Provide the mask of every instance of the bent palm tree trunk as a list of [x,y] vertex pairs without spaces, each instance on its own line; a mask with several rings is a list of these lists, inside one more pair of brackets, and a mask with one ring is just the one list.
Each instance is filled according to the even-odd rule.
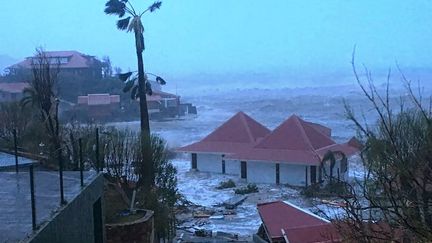
[[141,133],[141,137],[142,159],[140,169],[141,167],[143,177],[141,182],[146,189],[150,190],[154,183],[153,176],[152,155],[150,143],[150,133],[149,118],[146,99],[146,80],[144,71],[143,50],[143,36],[141,32],[135,31],[136,49],[137,53],[138,67],[138,89],[140,101],[140,115]]

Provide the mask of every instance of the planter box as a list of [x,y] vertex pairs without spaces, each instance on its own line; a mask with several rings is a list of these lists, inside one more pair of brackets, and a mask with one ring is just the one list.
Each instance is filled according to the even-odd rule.
[[141,218],[137,220],[129,222],[124,223],[112,224],[105,224],[107,242],[110,243],[122,242],[125,243],[139,243],[137,242],[149,243],[147,242],[154,243],[154,220],[153,211],[147,210],[136,210],[138,211],[145,212],[145,215]]

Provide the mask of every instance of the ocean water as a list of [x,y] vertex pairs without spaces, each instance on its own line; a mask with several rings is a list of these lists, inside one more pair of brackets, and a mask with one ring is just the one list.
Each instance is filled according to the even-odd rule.
[[[175,148],[200,140],[232,116],[239,111],[243,111],[270,129],[274,129],[291,115],[295,114],[308,121],[324,125],[332,129],[332,138],[338,142],[345,142],[355,135],[357,131],[353,122],[346,119],[346,111],[344,107],[344,102],[350,105],[361,122],[373,126],[378,117],[371,104],[365,97],[357,85],[343,85],[339,86],[333,86],[306,88],[293,88],[271,89],[249,88],[225,90],[216,90],[204,92],[199,92],[182,96],[182,101],[192,103],[197,106],[198,115],[186,117],[169,121],[157,122],[150,122],[152,133],[160,134],[167,142],[170,147]],[[390,103],[395,110],[399,109],[400,98],[408,100],[404,88],[390,89]],[[135,130],[139,130],[139,121],[114,123],[115,126]],[[384,92],[383,87],[379,86],[380,92]]]

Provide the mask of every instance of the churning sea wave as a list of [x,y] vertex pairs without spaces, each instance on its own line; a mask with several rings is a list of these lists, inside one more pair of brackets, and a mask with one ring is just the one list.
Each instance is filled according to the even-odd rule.
[[[210,92],[199,92],[182,96],[182,102],[190,102],[197,106],[198,115],[182,119],[160,122],[151,122],[152,132],[157,133],[166,139],[170,147],[178,147],[201,139],[237,112],[243,111],[272,130],[293,114],[297,115],[308,121],[319,123],[331,128],[333,138],[338,142],[344,142],[356,135],[356,130],[352,121],[347,120],[344,102],[350,105],[361,121],[370,124],[374,124],[378,117],[357,85],[342,85],[340,86],[327,86],[323,87],[262,89],[256,88],[228,89]],[[396,110],[399,106],[400,98],[407,99],[405,90],[399,87],[390,89],[390,99],[392,107]],[[139,122],[126,122],[124,123],[116,123],[116,126],[139,130]],[[379,91],[383,93],[385,87],[378,86]]]

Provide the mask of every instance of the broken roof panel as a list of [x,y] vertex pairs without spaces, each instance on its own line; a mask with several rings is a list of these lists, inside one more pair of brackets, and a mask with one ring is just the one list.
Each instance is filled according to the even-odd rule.
[[324,242],[333,242],[341,239],[330,222],[296,206],[287,202],[279,201],[274,202],[270,202],[257,205],[258,211],[266,230],[268,237],[273,240],[287,238],[290,243]]

